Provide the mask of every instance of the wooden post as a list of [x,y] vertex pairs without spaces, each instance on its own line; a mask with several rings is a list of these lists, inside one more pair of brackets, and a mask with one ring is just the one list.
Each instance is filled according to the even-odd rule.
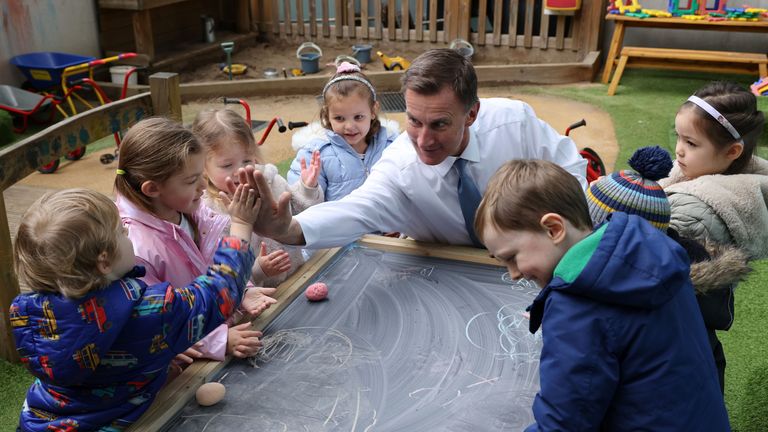
[[367,0],[362,0],[360,6],[361,33],[361,38],[366,40],[370,39],[369,14],[369,5]]
[[154,60],[155,55],[155,51],[150,11],[149,9],[133,12],[132,21],[136,50],[137,53],[146,55],[150,61]]
[[[457,22],[457,27],[453,27],[458,33],[450,37],[451,38],[447,42],[456,38],[461,38],[467,41],[471,40],[471,29],[470,22],[472,0],[460,0],[459,5],[459,10],[455,18]],[[483,35],[478,35],[478,38],[486,36]]]
[[524,44],[523,44],[525,48],[532,48],[532,38],[534,23],[534,0],[526,0],[525,22],[524,31]]
[[10,362],[18,362],[19,358],[12,335],[9,318],[9,311],[12,300],[20,292],[17,278],[13,270],[13,251],[7,214],[2,192],[0,192],[0,357]]
[[181,121],[182,117],[181,106],[180,81],[179,75],[175,73],[158,72],[149,77],[151,95],[154,114],[171,118],[177,121]]
[[[437,12],[438,4],[437,0],[430,0],[429,13],[429,40],[433,43],[437,41],[437,36],[438,32],[437,27]],[[445,32],[447,23],[445,20],[443,23],[443,29]]]
[[284,0],[283,4],[284,14],[283,18],[284,24],[285,35],[293,35],[292,27],[291,8],[290,0]]
[[355,0],[347,0],[347,8],[348,12],[347,17],[348,35],[353,41],[356,37],[356,21]]
[[375,28],[375,32],[374,37],[380,40],[383,38],[382,25],[382,5],[381,0],[374,0],[374,18],[375,22],[374,24]]
[[248,33],[251,29],[251,20],[250,13],[249,0],[238,0],[237,4],[236,13],[236,31],[239,33]]
[[303,36],[305,32],[304,24],[303,11],[303,0],[296,0],[295,4],[296,8],[297,26],[297,32],[299,36]]
[[317,24],[316,3],[314,0],[309,1],[309,26],[310,36],[313,37],[317,36]]
[[273,34],[277,35],[280,33],[280,29],[279,10],[278,0],[271,0],[271,4],[272,30]]
[[424,0],[416,0],[416,13],[414,17],[415,31],[416,41],[421,42],[423,41],[423,26],[424,4]]
[[478,12],[477,21],[478,19],[477,32],[478,35],[477,40],[477,45],[482,46],[486,45],[486,34],[487,4],[487,0],[479,0],[478,7]]
[[583,2],[578,26],[579,34],[578,40],[574,40],[574,44],[577,45],[579,51],[584,55],[592,51],[598,51],[598,46],[600,42],[600,34],[605,22],[603,18],[605,14],[605,0],[596,0],[589,2]]
[[511,47],[517,47],[517,33],[518,29],[517,24],[518,20],[519,6],[518,0],[511,0],[510,10],[509,15],[509,30],[508,45]]
[[401,40],[406,41],[410,40],[410,4],[410,0],[401,0]]
[[264,18],[265,16],[269,16],[269,11],[271,7],[271,2],[262,2],[258,0],[250,0],[251,22],[251,28],[260,32],[265,31]]

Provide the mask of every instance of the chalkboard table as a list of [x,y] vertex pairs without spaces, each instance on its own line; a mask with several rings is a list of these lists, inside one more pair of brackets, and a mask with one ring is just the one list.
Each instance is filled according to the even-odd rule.
[[[207,369],[196,364],[198,371],[187,370],[179,379],[186,383],[171,393],[161,394],[150,412],[142,419],[141,426],[154,430],[193,431],[267,430],[304,431],[329,430],[364,431],[419,430],[519,430],[532,422],[531,405],[538,386],[538,359],[541,347],[541,335],[531,335],[521,313],[539,291],[535,286],[511,281],[504,269],[492,262],[485,251],[462,248],[430,247],[410,241],[371,237],[340,250],[328,251],[310,261],[301,275],[281,287],[281,310],[274,311],[267,324],[262,316],[255,326],[264,329],[264,350],[250,361],[236,360]],[[226,399],[212,407],[201,407],[190,397],[202,381],[219,381],[227,387]],[[310,303],[300,294],[308,283],[322,281],[329,285],[329,300]]]

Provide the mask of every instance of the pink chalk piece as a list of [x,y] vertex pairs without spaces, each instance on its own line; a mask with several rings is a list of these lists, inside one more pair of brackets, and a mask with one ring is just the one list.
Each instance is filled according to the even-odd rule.
[[319,282],[310,285],[305,291],[305,295],[309,301],[319,301],[323,300],[327,297],[328,293],[328,288],[326,284],[321,282]]

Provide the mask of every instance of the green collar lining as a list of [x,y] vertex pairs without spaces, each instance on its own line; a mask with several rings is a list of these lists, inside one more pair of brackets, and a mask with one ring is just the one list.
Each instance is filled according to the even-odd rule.
[[603,226],[574,245],[566,252],[554,270],[554,276],[560,278],[568,283],[572,283],[581,273],[593,255],[607,228],[608,224],[603,224]]

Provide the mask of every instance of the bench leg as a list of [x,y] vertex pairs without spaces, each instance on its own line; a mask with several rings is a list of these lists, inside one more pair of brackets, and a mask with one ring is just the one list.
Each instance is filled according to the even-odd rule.
[[768,64],[764,63],[760,63],[762,64],[759,64],[759,78],[761,78],[768,77]]
[[611,96],[615,94],[616,90],[624,70],[628,61],[628,56],[624,55],[620,59],[615,72],[614,73],[613,78],[610,84],[607,94]]

